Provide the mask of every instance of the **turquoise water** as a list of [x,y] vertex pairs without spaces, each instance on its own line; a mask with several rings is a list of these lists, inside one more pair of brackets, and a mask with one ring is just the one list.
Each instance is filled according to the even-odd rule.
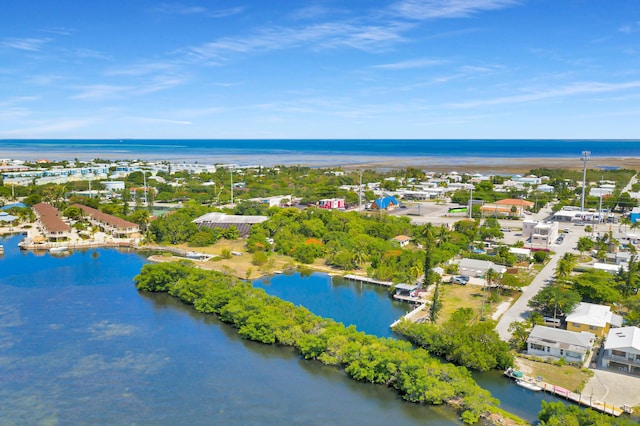
[[491,158],[498,157],[523,158],[536,157],[564,157],[578,161],[582,151],[589,150],[593,158],[602,157],[629,157],[640,156],[640,141],[636,140],[424,140],[400,140],[388,139],[366,140],[306,140],[289,139],[255,140],[85,140],[20,140],[4,139],[1,144],[6,156],[28,159],[48,157],[69,160],[74,158],[87,159],[97,158],[120,159],[172,159],[186,158],[203,162],[230,161],[282,164],[308,161],[309,156],[322,156],[327,161],[344,161],[344,158],[356,159],[368,156],[399,157],[450,157],[455,165],[455,159],[473,157]]
[[[104,424],[117,425],[196,425],[365,424],[369,425],[458,424],[456,415],[447,409],[421,406],[404,402],[391,390],[384,387],[355,382],[336,369],[301,359],[293,350],[241,340],[232,328],[197,312],[164,294],[137,293],[131,280],[146,260],[139,254],[106,249],[95,249],[62,257],[20,252],[17,247],[20,236],[0,240],[6,249],[0,261],[0,425],[58,424],[63,425]],[[377,303],[389,304],[387,296],[382,294]],[[295,277],[287,277],[294,286],[301,283]]]

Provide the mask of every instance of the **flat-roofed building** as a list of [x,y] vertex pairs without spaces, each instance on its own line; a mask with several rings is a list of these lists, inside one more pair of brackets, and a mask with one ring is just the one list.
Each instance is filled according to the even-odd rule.
[[604,367],[618,367],[619,371],[634,374],[640,374],[640,328],[633,326],[611,329],[608,333],[604,345],[604,354],[602,358],[602,363]]
[[596,338],[595,334],[588,332],[577,332],[571,331],[539,325],[535,325],[527,340],[527,354],[546,358],[559,359],[563,358],[570,362],[582,365],[585,361],[586,355],[591,351]]
[[195,219],[193,221],[199,228],[203,227],[214,228],[227,229],[233,226],[239,231],[241,237],[245,237],[249,235],[251,227],[256,224],[266,221],[269,218],[265,216],[252,216],[230,215],[222,213],[214,212],[212,213],[208,213]]

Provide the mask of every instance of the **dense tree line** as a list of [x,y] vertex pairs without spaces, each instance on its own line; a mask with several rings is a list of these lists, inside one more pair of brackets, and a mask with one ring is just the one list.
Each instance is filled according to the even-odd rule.
[[627,418],[621,417],[616,418],[609,415],[597,412],[591,409],[583,409],[575,405],[570,405],[560,402],[546,401],[542,401],[542,409],[538,414],[539,426],[563,426],[572,425],[579,426],[584,425],[613,426],[628,426],[637,425],[637,422]]
[[460,308],[444,324],[440,325],[403,321],[394,327],[394,331],[407,337],[410,341],[432,353],[455,363],[475,370],[484,371],[495,369],[505,369],[513,365],[513,356],[507,343],[502,341],[494,328],[496,323],[492,321],[474,321],[474,314],[471,308]]
[[278,344],[295,347],[305,359],[316,359],[326,364],[343,368],[348,375],[356,380],[385,385],[395,389],[408,401],[435,405],[449,403],[460,407],[463,421],[474,424],[482,415],[498,411],[498,401],[476,384],[467,369],[439,361],[423,349],[413,349],[410,343],[386,338],[379,338],[357,331],[354,326],[347,327],[333,320],[317,316],[304,308],[268,295],[261,289],[256,289],[247,283],[217,272],[197,269],[188,261],[145,265],[135,279],[136,286],[140,291],[167,292],[201,312],[215,314],[223,321],[232,324],[243,338],[269,344]]

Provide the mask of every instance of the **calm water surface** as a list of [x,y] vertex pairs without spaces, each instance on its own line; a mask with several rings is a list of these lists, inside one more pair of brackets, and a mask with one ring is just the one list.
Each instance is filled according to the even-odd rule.
[[[425,407],[403,402],[394,392],[383,387],[354,382],[336,369],[302,359],[291,349],[263,345],[239,339],[234,330],[210,317],[199,314],[166,295],[138,294],[131,281],[146,260],[138,254],[100,248],[57,258],[47,254],[21,253],[17,247],[20,236],[0,240],[6,249],[0,261],[0,425],[69,424],[209,425],[214,424],[333,424],[402,425],[421,424],[440,425],[459,424],[455,415],[447,409]],[[279,277],[272,280],[271,287],[286,278],[300,286],[317,278]],[[380,296],[380,304],[390,304],[385,293]],[[369,293],[356,287],[355,292]]]

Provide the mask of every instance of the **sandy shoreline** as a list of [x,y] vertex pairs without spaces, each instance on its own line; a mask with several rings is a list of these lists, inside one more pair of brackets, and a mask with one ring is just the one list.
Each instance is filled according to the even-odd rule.
[[[116,151],[94,152],[77,152],[56,150],[51,152],[17,150],[13,151],[0,151],[0,158],[34,161],[38,159],[47,159],[51,161],[71,160],[76,159],[87,161],[97,158],[113,161],[140,160],[147,161],[196,162],[202,164],[236,164],[241,166],[254,165],[272,167],[277,165],[292,166],[307,166],[315,168],[334,168],[338,167],[348,170],[366,169],[389,170],[405,169],[409,167],[416,168],[426,171],[440,172],[497,173],[511,174],[516,173],[521,174],[540,167],[582,170],[583,163],[579,156],[571,157],[536,157],[524,158],[502,157],[477,157],[461,155],[457,156],[425,156],[419,157],[401,156],[381,156],[369,155],[363,156],[335,154],[334,155],[294,154],[289,153],[283,154],[232,154],[195,156],[191,153],[178,153],[174,154],[160,153],[139,155],[135,153],[125,153]],[[586,166],[591,169],[615,167],[640,170],[640,157],[592,157]]]

